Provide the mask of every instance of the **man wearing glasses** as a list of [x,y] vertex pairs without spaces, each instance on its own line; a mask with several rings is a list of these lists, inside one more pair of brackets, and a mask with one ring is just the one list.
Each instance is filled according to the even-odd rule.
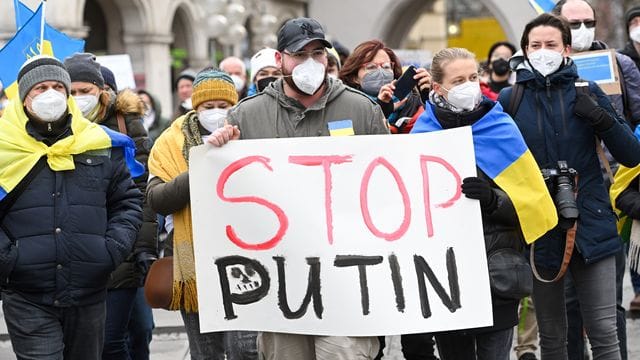
[[[594,8],[587,2],[583,0],[560,0],[554,9],[552,13],[565,17],[570,23],[572,39],[571,53],[606,49],[606,45],[599,41],[594,41],[596,21]],[[640,121],[640,73],[632,59],[625,55],[616,52],[616,58],[622,91],[621,95],[609,95],[612,104],[618,114],[626,120],[633,130]],[[568,352],[571,358],[581,358],[584,351],[583,325],[575,289],[570,274],[566,274],[565,287],[568,326]],[[621,304],[622,300],[622,283],[625,267],[626,256],[623,248],[616,256],[617,317],[618,339],[623,360],[627,358],[625,310]],[[608,156],[609,160],[613,160],[612,156]]]
[[[389,134],[381,108],[363,94],[346,86],[340,81],[327,76],[327,48],[333,47],[325,38],[323,28],[316,20],[308,18],[296,18],[286,22],[278,32],[278,43],[276,57],[277,66],[281,68],[284,77],[269,84],[260,94],[243,100],[227,114],[229,124],[211,134],[208,141],[214,145],[221,146],[231,139],[276,138],[341,135]],[[258,334],[258,352],[261,358],[268,360],[277,359],[322,360],[372,359],[377,355],[379,345],[376,337],[347,337],[319,336],[263,332]]]

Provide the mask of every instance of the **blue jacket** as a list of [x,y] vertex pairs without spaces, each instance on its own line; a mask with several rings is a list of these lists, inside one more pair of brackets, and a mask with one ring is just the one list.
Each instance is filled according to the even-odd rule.
[[3,227],[0,231],[0,273],[5,289],[19,293],[30,301],[40,304],[59,307],[82,306],[104,301],[108,276],[127,256],[131,250],[142,221],[142,195],[133,182],[123,158],[122,150],[117,147],[111,150],[95,151],[74,156],[75,169],[70,171],[54,171],[46,164],[17,199],[3,220]]
[[[594,131],[586,119],[581,119],[573,113],[576,95],[575,82],[578,78],[576,65],[570,60],[557,72],[545,77],[525,66],[519,66],[516,82],[525,86],[523,97],[514,117],[514,119],[540,168],[555,168],[559,160],[564,160],[578,172],[578,185],[577,204],[579,212],[576,240],[576,249],[587,263],[593,263],[616,253],[620,247],[615,218],[601,174],[599,160],[596,152]],[[610,129],[598,134],[613,156],[622,164],[628,167],[636,166],[640,161],[640,144],[622,119],[617,116],[607,97],[595,83],[589,82],[590,92],[597,96],[598,103],[618,120]],[[562,261],[565,243],[565,232],[556,227],[536,242],[535,253],[536,265],[548,269],[558,269]],[[508,108],[512,87],[501,90],[498,100],[504,108]]]

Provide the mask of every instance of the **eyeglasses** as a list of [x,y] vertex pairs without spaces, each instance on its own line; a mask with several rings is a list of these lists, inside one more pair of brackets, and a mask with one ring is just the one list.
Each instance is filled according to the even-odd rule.
[[302,62],[306,61],[309,57],[311,57],[315,60],[322,60],[326,55],[326,50],[324,49],[314,49],[316,50],[308,51],[300,51],[292,53],[286,52],[284,52],[285,54],[290,56],[297,62]]
[[574,21],[569,22],[570,28],[576,30],[580,28],[582,24],[584,24],[586,28],[593,28],[597,25],[595,20],[576,20]]
[[363,67],[367,73],[368,72],[374,71],[380,68],[384,70],[391,71],[393,71],[393,65],[395,65],[391,62],[386,62],[381,64],[373,63],[375,62],[371,62],[364,65],[363,66]]

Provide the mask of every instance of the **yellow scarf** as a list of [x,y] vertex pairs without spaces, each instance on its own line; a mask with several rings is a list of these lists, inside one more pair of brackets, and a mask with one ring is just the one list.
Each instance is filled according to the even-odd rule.
[[70,96],[67,102],[69,111],[72,115],[71,127],[72,135],[58,141],[52,145],[48,146],[29,135],[26,130],[26,125],[28,118],[24,111],[23,104],[19,99],[14,99],[7,107],[0,121],[0,199],[13,190],[35,165],[42,156],[46,156],[49,167],[55,171],[74,170],[75,166],[72,155],[81,153],[91,150],[98,150],[112,147],[112,141],[108,134],[98,125],[84,119],[80,111]]
[[[173,214],[173,223],[174,227],[173,242],[174,261],[173,272],[173,294],[170,309],[174,310],[183,309],[188,312],[198,312],[195,266],[194,261],[192,224],[190,206],[186,207]],[[165,182],[168,182],[189,169],[183,154],[185,139],[182,129],[186,116],[181,116],[173,122],[171,126],[156,140],[149,157],[148,164],[150,174],[157,176]]]

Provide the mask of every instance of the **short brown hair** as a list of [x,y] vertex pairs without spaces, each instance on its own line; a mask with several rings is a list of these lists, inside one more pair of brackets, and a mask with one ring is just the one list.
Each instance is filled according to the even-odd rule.
[[543,13],[531,21],[526,25],[521,38],[521,48],[526,54],[526,49],[529,43],[529,34],[532,29],[536,27],[543,26],[548,26],[557,28],[561,33],[563,44],[564,46],[569,45],[572,43],[570,27],[568,21],[564,17],[560,17],[547,13]]

